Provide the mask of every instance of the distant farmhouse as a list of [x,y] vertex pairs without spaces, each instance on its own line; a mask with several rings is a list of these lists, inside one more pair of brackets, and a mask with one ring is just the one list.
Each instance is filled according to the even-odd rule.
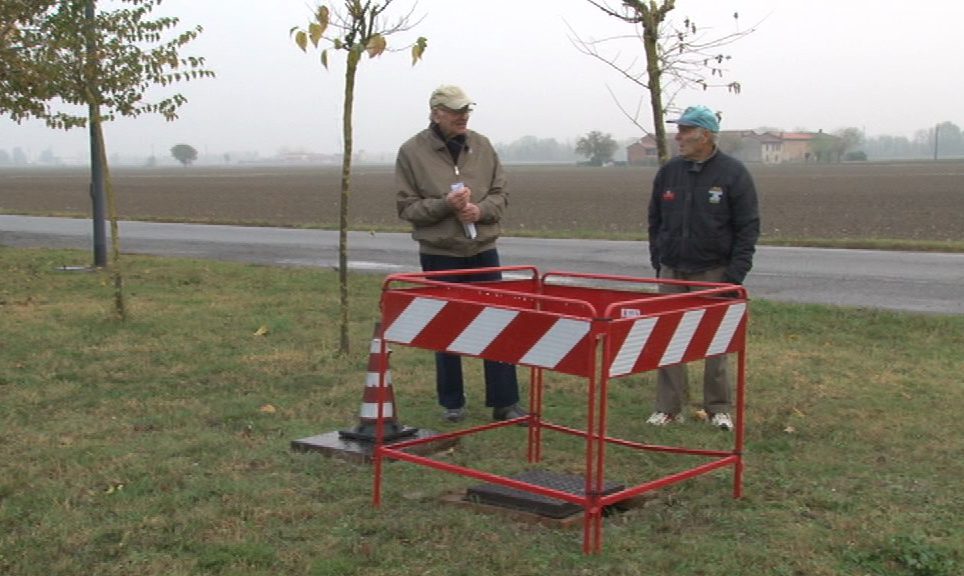
[[654,165],[658,163],[658,158],[656,140],[650,133],[627,147],[627,163],[633,165]]
[[[758,132],[750,130],[720,131],[718,143],[721,150],[745,162],[770,164],[839,161],[844,151],[840,137],[821,132]],[[649,134],[627,146],[627,163],[638,165],[653,165],[658,163],[657,148],[655,138]]]

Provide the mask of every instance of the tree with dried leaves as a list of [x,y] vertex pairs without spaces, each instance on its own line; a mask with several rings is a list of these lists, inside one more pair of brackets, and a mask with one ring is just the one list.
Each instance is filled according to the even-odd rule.
[[[349,311],[347,251],[348,205],[351,183],[351,165],[353,149],[352,119],[355,79],[358,66],[365,52],[372,59],[387,51],[387,36],[410,30],[418,23],[411,22],[412,10],[392,23],[387,21],[385,14],[394,0],[373,1],[344,0],[342,10],[333,10],[323,4],[316,9],[306,28],[293,27],[290,32],[301,51],[307,52],[308,44],[321,51],[321,64],[328,69],[328,49],[346,52],[347,56],[343,102],[343,156],[340,203],[339,236],[339,267],[341,320],[339,353],[348,354],[350,350],[348,329]],[[427,46],[427,39],[420,37],[410,46],[413,66],[420,60]],[[330,47],[318,47],[324,40]]]
[[[0,112],[18,122],[31,118],[42,120],[51,128],[66,129],[89,127],[91,142],[91,194],[94,207],[95,267],[106,268],[106,242],[104,238],[104,194],[105,190],[111,230],[113,279],[116,315],[122,319],[126,316],[120,267],[117,217],[101,123],[121,116],[134,117],[147,113],[159,113],[168,120],[177,119],[177,110],[187,99],[175,92],[156,100],[147,100],[148,91],[158,86],[165,87],[175,82],[214,76],[213,72],[204,69],[204,58],[179,56],[179,50],[202,33],[200,26],[181,32],[175,31],[180,21],[175,17],[151,18],[151,13],[162,0],[115,0],[109,9],[98,11],[95,0],[5,0],[0,7]],[[78,106],[86,110],[86,114],[77,112]]]
[[[645,128],[639,117],[643,99],[639,100],[635,113],[631,113],[617,101],[620,109],[643,133],[653,132],[661,165],[670,159],[665,129],[665,114],[672,109],[675,96],[683,89],[721,87],[738,94],[742,88],[739,82],[723,80],[725,64],[731,57],[720,53],[719,49],[753,32],[755,27],[709,38],[690,18],[685,18],[680,25],[669,20],[668,16],[676,7],[676,0],[622,0],[616,8],[606,1],[585,0],[606,14],[634,26],[636,30],[632,39],[641,42],[645,59],[645,67],[639,66],[636,57],[627,62],[603,52],[605,46],[629,38],[624,36],[593,40],[583,40],[573,31],[572,41],[580,51],[605,63],[631,82],[648,91],[653,127],[652,131]],[[733,13],[734,21],[739,22],[739,14]]]
[[46,75],[42,69],[46,63],[30,61],[32,53],[43,40],[33,33],[38,27],[37,20],[48,11],[56,0],[5,0],[0,6],[0,112],[8,114],[15,120],[33,115],[43,114],[43,102],[47,100],[47,85],[41,80]]

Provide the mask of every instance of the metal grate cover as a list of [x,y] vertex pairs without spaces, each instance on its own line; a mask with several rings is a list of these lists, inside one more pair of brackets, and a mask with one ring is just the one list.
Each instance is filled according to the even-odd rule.
[[[465,500],[485,504],[504,507],[558,519],[564,518],[584,510],[581,506],[561,500],[499,485],[486,483],[470,487],[466,491]],[[562,474],[547,471],[531,470],[509,478],[581,496],[585,495],[585,480],[583,476]],[[608,482],[604,483],[603,494],[607,495],[624,489],[625,485]]]

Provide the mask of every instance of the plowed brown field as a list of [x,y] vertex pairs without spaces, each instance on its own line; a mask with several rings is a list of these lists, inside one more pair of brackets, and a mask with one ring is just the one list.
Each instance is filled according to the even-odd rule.
[[[964,239],[964,161],[873,163],[821,165],[750,166],[760,195],[764,238],[892,239],[934,241],[959,241]],[[278,166],[249,166],[241,167],[177,167],[113,170],[119,217],[123,219],[139,219],[275,225],[337,227],[341,170],[336,167]],[[518,233],[622,238],[643,236],[649,188],[655,168],[508,165],[507,169],[511,202],[505,226],[508,234]],[[0,213],[39,214],[90,214],[87,169],[0,169]],[[392,166],[357,166],[354,170],[349,214],[352,229],[405,229],[395,214]]]

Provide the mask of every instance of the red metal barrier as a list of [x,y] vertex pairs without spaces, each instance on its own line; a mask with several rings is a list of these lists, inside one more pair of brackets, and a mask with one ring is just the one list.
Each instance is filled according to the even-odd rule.
[[[530,414],[526,418],[477,426],[434,437],[383,444],[381,426],[383,407],[379,405],[376,439],[373,502],[377,507],[381,499],[382,458],[402,460],[577,504],[584,509],[583,552],[592,553],[601,550],[603,508],[652,490],[728,466],[734,466],[734,498],[742,497],[747,306],[747,293],[743,287],[729,284],[704,283],[553,271],[540,275],[534,266],[498,267],[506,280],[471,283],[447,283],[444,277],[481,271],[473,270],[394,274],[384,280],[381,301],[381,354],[384,359],[387,342],[505,362],[530,367]],[[733,450],[711,450],[653,445],[607,435],[607,398],[610,379],[729,352],[738,354]],[[406,452],[406,448],[429,441],[478,433],[528,421],[528,461],[540,461],[543,429],[585,438],[585,490],[582,496]],[[711,461],[683,471],[604,495],[606,444],[638,450],[701,456]],[[544,369],[586,378],[587,423],[584,429],[575,429],[542,419]],[[659,284],[684,284],[700,291],[668,294],[657,293]],[[386,361],[382,360],[379,386],[385,386]]]

